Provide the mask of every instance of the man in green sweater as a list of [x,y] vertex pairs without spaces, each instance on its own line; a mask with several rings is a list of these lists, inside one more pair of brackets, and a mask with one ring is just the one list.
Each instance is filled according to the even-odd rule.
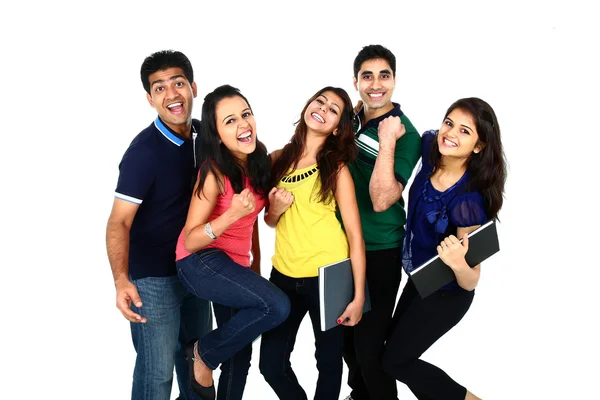
[[367,254],[367,280],[371,302],[371,311],[365,314],[357,326],[345,328],[344,358],[349,368],[348,383],[353,392],[345,399],[360,400],[397,400],[396,380],[381,371],[381,356],[387,331],[390,325],[401,278],[401,252],[406,216],[402,195],[421,153],[421,139],[418,132],[397,104],[390,101],[395,88],[396,59],[391,51],[380,45],[370,45],[362,48],[354,60],[354,86],[359,93],[363,104],[355,117],[356,141],[359,151],[356,161],[349,167],[354,180]]

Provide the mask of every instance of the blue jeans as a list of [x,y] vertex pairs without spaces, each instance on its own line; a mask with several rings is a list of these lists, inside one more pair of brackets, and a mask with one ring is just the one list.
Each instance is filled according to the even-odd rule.
[[238,310],[227,322],[211,332],[199,337],[198,353],[206,365],[213,370],[220,364],[225,362],[254,341],[262,333],[273,328],[283,322],[289,313],[290,305],[287,296],[272,283],[249,269],[236,263],[220,249],[208,248],[197,252],[177,262],[178,276],[186,288],[197,296],[221,305]]
[[[219,378],[217,393],[218,400],[233,400],[242,399],[247,377],[249,371],[252,353],[252,343],[248,343],[245,347],[222,364],[220,368],[221,372]],[[227,323],[239,310],[215,303],[213,307],[217,323],[217,327],[220,327]]]
[[144,305],[138,309],[132,304],[131,309],[148,319],[146,323],[131,323],[131,331],[133,342],[137,355],[133,379],[132,400],[170,400],[174,367],[175,367],[180,391],[179,398],[183,400],[200,399],[193,393],[189,380],[189,370],[183,347],[192,338],[201,336],[212,329],[212,316],[209,302],[194,296],[185,289],[176,276],[168,277],[149,277],[132,281],[136,287]]

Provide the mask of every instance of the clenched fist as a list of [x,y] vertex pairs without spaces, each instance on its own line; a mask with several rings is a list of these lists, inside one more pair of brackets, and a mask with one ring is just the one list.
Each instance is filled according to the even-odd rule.
[[379,122],[378,128],[378,135],[380,143],[393,144],[399,139],[406,133],[406,128],[401,122],[400,117],[394,116],[390,116]]
[[255,197],[249,189],[244,189],[241,193],[233,195],[231,203],[229,209],[229,211],[235,220],[242,218],[250,214],[255,210],[256,204]]
[[273,187],[269,193],[268,197],[269,199],[269,213],[272,213],[276,215],[281,215],[290,207],[294,200],[293,194],[283,188],[277,188]]

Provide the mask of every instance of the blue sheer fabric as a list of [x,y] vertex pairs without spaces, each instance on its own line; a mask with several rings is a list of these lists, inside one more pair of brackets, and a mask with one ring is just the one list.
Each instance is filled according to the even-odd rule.
[[[457,228],[484,224],[487,220],[483,197],[479,192],[467,192],[467,184],[469,180],[469,175],[467,171],[453,186],[442,192],[436,190],[430,182],[430,178],[433,168],[428,158],[437,138],[438,130],[431,130],[424,133],[422,137],[422,155],[421,166],[410,188],[407,215],[406,233],[404,239],[402,260],[405,271],[409,272],[417,268],[424,262],[437,255],[437,245],[446,237],[452,234],[456,236]],[[459,285],[455,281],[447,285],[442,289],[459,289]]]

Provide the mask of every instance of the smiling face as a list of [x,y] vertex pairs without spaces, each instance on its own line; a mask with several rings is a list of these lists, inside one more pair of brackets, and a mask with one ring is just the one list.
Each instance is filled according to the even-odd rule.
[[485,145],[480,141],[475,122],[471,114],[462,110],[457,108],[452,111],[444,120],[437,137],[438,146],[442,157],[451,157],[461,159],[467,159],[474,153],[479,153]]
[[304,114],[304,120],[309,131],[318,134],[328,135],[332,133],[336,133],[338,125],[340,120],[340,116],[344,109],[344,102],[338,95],[331,91],[325,91],[308,105]]
[[171,129],[175,132],[183,136],[189,136],[191,123],[191,116],[193,101],[197,94],[196,84],[188,82],[181,68],[168,68],[168,69],[155,72],[149,75],[150,93],[146,95],[150,105],[155,108],[162,121]]
[[238,158],[242,160],[246,160],[248,154],[253,153],[256,148],[256,128],[255,119],[251,109],[244,99],[238,96],[221,99],[217,104],[215,112],[216,116],[216,125],[219,136],[224,145]]
[[354,87],[357,89],[365,107],[369,109],[377,110],[375,117],[382,115],[394,108],[391,99],[395,86],[395,79],[391,68],[388,62],[384,59],[372,59],[363,62],[357,75],[354,79]]

